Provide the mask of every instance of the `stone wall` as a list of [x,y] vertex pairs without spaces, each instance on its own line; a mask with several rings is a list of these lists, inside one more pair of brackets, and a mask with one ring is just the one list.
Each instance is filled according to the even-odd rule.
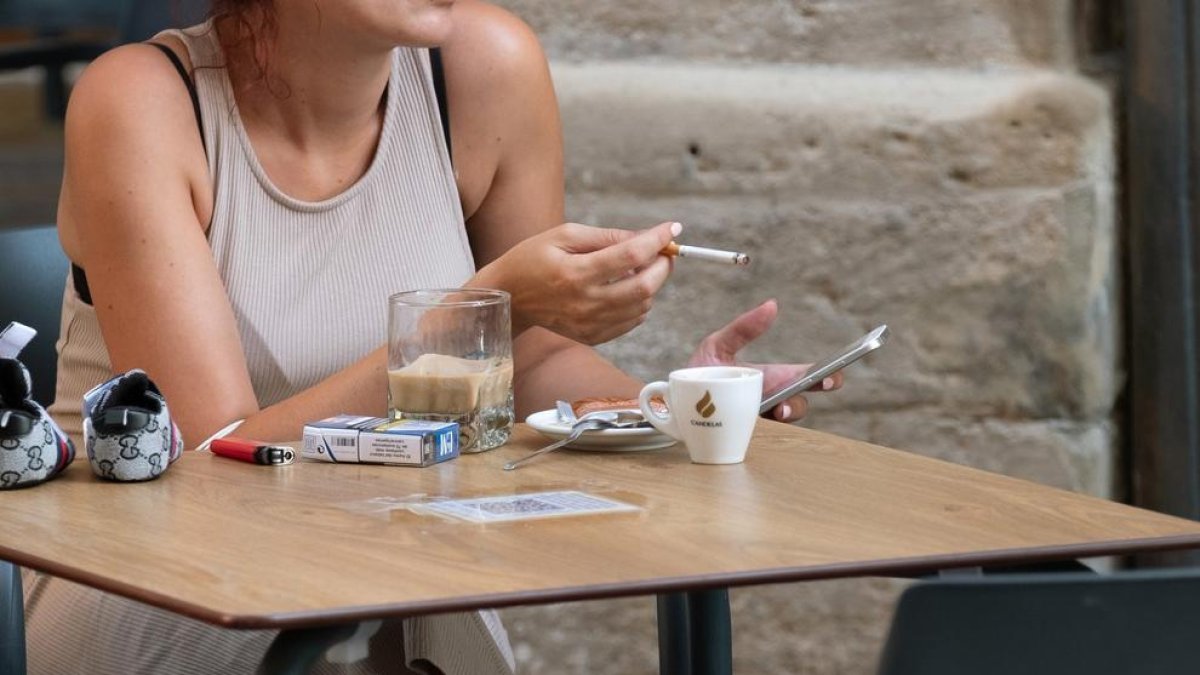
[[[817,358],[881,322],[890,324],[894,338],[884,350],[850,369],[845,391],[813,398],[812,427],[1092,494],[1113,496],[1116,437],[1113,409],[1120,385],[1117,268],[1114,255],[1113,117],[1109,92],[1075,72],[1071,4],[1063,0],[662,0],[510,0],[503,2],[536,27],[551,55],[566,129],[568,217],[580,222],[636,227],[675,218],[687,226],[680,241],[748,251],[755,263],[745,270],[682,261],[647,324],[603,351],[642,378],[658,378],[682,361],[699,338],[764,298],[780,299],[780,322],[748,356],[759,361]],[[735,666],[738,673],[871,673],[899,582],[873,579],[734,590]],[[647,673],[656,671],[652,598],[505,611],[523,673]]]
[[734,60],[754,63],[777,62],[885,67],[1068,66],[1071,60],[1071,3],[1067,0],[731,0],[660,0],[651,3],[632,0],[499,0],[532,25],[554,59],[578,61],[646,59],[670,59],[703,62]]

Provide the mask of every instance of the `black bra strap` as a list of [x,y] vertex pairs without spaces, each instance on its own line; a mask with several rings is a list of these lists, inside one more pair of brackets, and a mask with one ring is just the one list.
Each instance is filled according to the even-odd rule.
[[[157,43],[147,43],[159,48],[169,59],[182,79],[189,93],[202,143],[207,155],[207,147],[204,135],[204,128],[197,90],[193,81],[182,62],[174,51],[165,45]],[[93,302],[85,271],[77,265],[71,264],[72,282],[78,296],[85,303],[92,306]]]
[[447,151],[452,163],[453,159],[450,131],[450,124],[445,82],[445,78],[440,48],[430,48],[431,70],[435,94],[437,101]]
[[172,49],[163,44],[150,42],[150,44],[158,48],[168,57],[186,86],[191,100],[196,121],[203,145],[207,155],[207,148],[204,136],[204,128],[201,110],[196,86],[179,57]]
[[82,302],[88,305],[92,305],[93,303],[85,272],[82,268],[72,263],[71,267],[72,281],[77,294]]

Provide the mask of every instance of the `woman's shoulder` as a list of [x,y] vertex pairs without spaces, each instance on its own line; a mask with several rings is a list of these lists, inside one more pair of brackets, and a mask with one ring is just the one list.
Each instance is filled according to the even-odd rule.
[[95,203],[94,199],[109,200],[117,190],[162,195],[173,189],[189,190],[207,180],[207,163],[187,87],[166,54],[150,44],[130,44],[110,50],[88,65],[71,91],[65,125],[65,173],[59,212],[60,235],[77,261],[79,250],[74,247],[76,226],[86,226],[96,220],[74,210]]
[[157,47],[149,43],[136,43],[119,46],[106,52],[90,63],[83,71],[72,92],[71,102],[119,104],[126,101],[150,105],[155,101],[164,99],[164,89],[172,84],[183,88],[180,76],[166,55]]
[[558,132],[557,107],[546,58],[535,34],[522,20],[506,10],[478,0],[459,0],[454,7],[454,27],[442,50],[454,152],[454,161],[464,213],[470,220],[494,192],[495,178],[502,167],[519,158],[545,168],[556,165],[562,150]]
[[153,133],[159,142],[176,136],[183,144],[192,141],[195,130],[191,101],[186,85],[170,60],[160,49],[150,44],[139,43],[120,46],[105,53],[88,65],[73,88],[69,102],[66,122],[68,143],[74,138],[99,134],[138,137]]
[[541,73],[546,68],[546,59],[536,35],[524,21],[506,9],[478,0],[460,0],[455,7],[454,28],[443,49],[450,74],[492,85],[490,89],[503,90]]

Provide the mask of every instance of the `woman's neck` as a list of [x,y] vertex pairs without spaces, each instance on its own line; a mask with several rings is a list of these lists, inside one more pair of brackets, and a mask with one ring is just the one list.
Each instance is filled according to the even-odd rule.
[[303,151],[321,151],[326,148],[360,144],[368,137],[377,138],[382,121],[382,104],[391,68],[391,48],[359,44],[322,29],[319,15],[314,12],[280,12],[274,34],[260,38],[254,48],[266,55],[267,73],[261,73],[250,50],[252,42],[221,34],[222,41],[227,47],[227,58],[243,121],[259,129],[265,129]]

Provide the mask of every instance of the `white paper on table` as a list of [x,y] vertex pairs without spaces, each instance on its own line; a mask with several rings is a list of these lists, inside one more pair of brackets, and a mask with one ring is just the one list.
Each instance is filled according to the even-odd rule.
[[639,507],[615,500],[578,491],[551,491],[480,498],[449,500],[424,503],[415,511],[447,516],[478,523],[490,523],[542,518],[638,511]]

